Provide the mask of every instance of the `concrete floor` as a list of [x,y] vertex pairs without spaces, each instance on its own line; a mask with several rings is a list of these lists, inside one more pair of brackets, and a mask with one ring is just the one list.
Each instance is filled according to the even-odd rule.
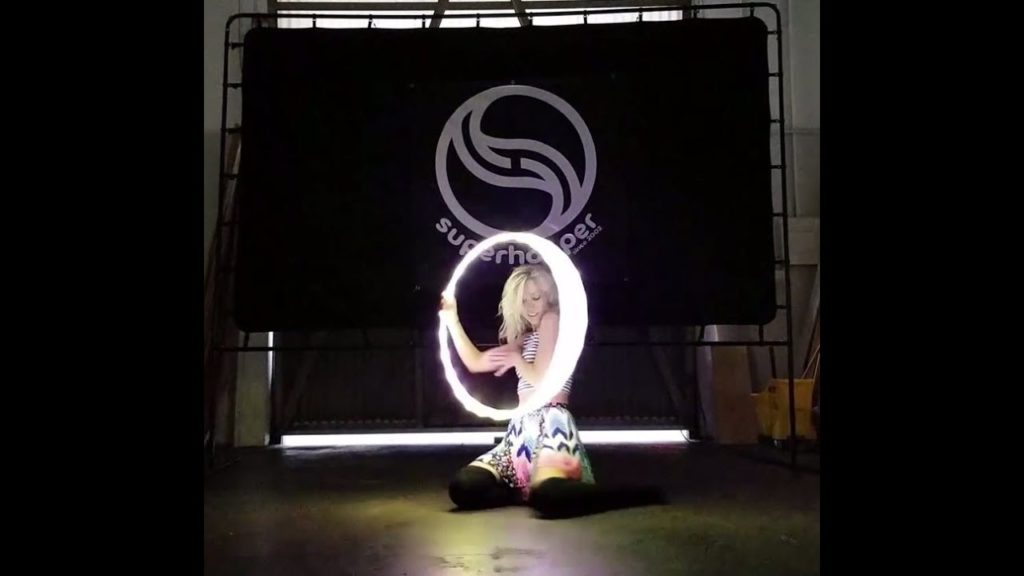
[[270,449],[239,452],[237,462],[208,476],[205,483],[205,575],[313,574],[422,576],[502,574],[560,576],[703,574],[740,575],[798,575],[819,573],[819,476],[808,473],[797,476],[784,467],[758,462],[733,450],[704,445],[654,447],[589,446],[597,481],[657,483],[668,489],[672,504],[608,512],[569,520],[541,520],[526,506],[474,512],[453,512],[446,492],[448,476],[483,449],[476,447]]

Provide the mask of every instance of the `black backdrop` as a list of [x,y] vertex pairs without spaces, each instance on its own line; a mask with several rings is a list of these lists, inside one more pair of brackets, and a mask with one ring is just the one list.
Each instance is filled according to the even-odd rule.
[[[498,29],[328,30],[254,29],[245,39],[239,246],[235,317],[242,330],[323,330],[371,326],[425,326],[434,321],[438,295],[463,251],[494,229],[532,230],[565,247],[582,273],[588,293],[592,324],[761,324],[775,317],[766,28],[758,18],[646,23]],[[460,312],[471,320],[492,324],[501,283],[509,270],[509,248],[473,265],[460,290]],[[532,258],[526,246],[510,248],[514,265]]]

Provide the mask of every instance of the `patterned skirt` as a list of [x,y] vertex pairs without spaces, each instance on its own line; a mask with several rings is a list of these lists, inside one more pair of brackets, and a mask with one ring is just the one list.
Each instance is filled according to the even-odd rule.
[[590,463],[584,447],[579,438],[579,432],[572,416],[565,404],[550,404],[512,419],[501,442],[489,451],[476,459],[497,471],[501,479],[520,492],[524,501],[528,499],[532,479],[538,467],[561,469],[569,478],[589,483],[595,483]]

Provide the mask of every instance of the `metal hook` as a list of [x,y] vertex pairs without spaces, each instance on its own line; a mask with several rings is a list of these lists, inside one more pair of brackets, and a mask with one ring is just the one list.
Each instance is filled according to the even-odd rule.
[[368,21],[368,29],[372,28],[373,26],[373,15],[370,15]]
[[476,27],[480,27],[481,19],[480,21],[480,16],[478,13],[476,16]]

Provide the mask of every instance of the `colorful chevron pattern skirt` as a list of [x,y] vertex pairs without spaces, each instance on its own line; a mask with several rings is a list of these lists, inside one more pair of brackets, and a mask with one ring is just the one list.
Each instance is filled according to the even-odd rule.
[[529,497],[531,479],[538,468],[559,468],[570,478],[588,483],[594,483],[593,472],[585,449],[579,438],[577,426],[566,404],[550,404],[512,419],[509,423],[505,436],[499,444],[475,460],[487,465],[499,473],[500,478],[520,492],[524,501]]

